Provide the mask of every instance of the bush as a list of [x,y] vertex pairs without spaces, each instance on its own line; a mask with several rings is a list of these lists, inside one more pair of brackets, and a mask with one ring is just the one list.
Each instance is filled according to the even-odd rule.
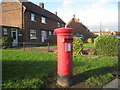
[[82,39],[78,38],[74,38],[73,45],[73,54],[76,55],[82,54],[83,48],[83,43]]
[[94,40],[96,41],[94,43],[96,49],[96,53],[99,55],[108,56],[114,56],[118,55],[118,38],[117,40],[116,36],[112,35],[102,35],[98,37]]
[[93,43],[93,39],[92,38],[88,38],[87,41],[89,43]]
[[12,47],[12,37],[8,36],[4,36],[3,38],[2,36],[2,48],[5,49],[11,47]]
[[0,36],[0,50],[2,47],[2,38]]

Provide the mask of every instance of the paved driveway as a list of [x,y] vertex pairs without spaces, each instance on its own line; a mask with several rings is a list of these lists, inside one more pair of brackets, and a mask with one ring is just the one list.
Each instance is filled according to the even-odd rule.
[[120,79],[115,79],[109,83],[102,88],[120,88]]

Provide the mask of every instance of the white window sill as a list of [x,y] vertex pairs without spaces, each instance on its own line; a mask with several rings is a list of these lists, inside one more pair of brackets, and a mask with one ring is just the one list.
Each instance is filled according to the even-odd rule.
[[22,36],[22,34],[19,34],[19,36]]
[[7,35],[9,34],[5,34],[3,35]]
[[29,38],[32,39],[38,39],[36,38]]

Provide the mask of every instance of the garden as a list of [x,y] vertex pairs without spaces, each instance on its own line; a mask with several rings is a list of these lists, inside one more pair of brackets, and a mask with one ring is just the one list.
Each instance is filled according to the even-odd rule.
[[[104,35],[95,39],[94,43],[90,42],[91,43],[83,43],[82,40],[78,39],[74,39],[73,48],[74,53],[73,58],[73,78],[74,76],[73,86],[77,84],[81,87],[78,88],[85,88],[96,87],[100,88],[112,80],[117,77],[118,59],[117,54],[118,56],[117,48],[118,50],[118,41],[115,37],[115,36]],[[56,80],[52,77],[56,77],[56,68],[57,60],[56,53],[47,53],[31,51],[16,50],[2,49],[2,68],[3,66],[2,73],[3,77],[2,78],[2,87],[5,88],[50,88],[54,85],[55,81]],[[86,50],[83,48],[94,48],[96,49],[92,49],[92,54],[90,51],[90,53]],[[96,56],[94,57],[88,57],[90,56]],[[86,53],[84,55],[84,52],[88,52]],[[102,41],[101,43],[101,39],[102,37]]]

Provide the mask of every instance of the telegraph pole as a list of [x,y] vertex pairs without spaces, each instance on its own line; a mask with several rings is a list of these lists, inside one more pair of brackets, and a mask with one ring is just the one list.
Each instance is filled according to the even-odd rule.
[[100,35],[102,35],[101,24],[101,20],[100,23]]

